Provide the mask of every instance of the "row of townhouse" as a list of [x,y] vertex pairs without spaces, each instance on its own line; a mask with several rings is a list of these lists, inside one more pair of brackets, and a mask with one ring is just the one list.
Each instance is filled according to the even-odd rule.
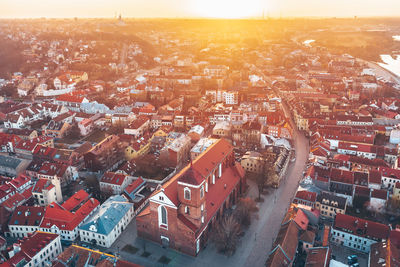
[[46,103],[38,104],[34,103],[27,107],[15,111],[7,114],[4,120],[4,124],[5,128],[15,128],[20,129],[26,127],[28,124],[46,117],[50,117],[53,118],[68,111],[66,107],[60,104],[60,105],[50,103]]

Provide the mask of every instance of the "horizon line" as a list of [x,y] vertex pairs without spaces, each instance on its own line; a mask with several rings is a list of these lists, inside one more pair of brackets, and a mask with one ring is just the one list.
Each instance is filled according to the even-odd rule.
[[[376,16],[357,16],[359,15],[351,16],[283,16],[271,15],[267,16],[256,16],[225,18],[221,17],[195,16],[174,16],[144,17],[132,17],[134,16],[121,17],[124,19],[148,20],[155,19],[167,19],[178,20],[182,19],[205,20],[265,20],[272,19],[276,20],[285,19],[400,19],[400,16],[382,16],[384,15]],[[117,19],[119,16],[101,17],[79,17],[75,16],[57,17],[37,16],[39,17],[0,17],[0,20],[38,20],[42,19],[57,20],[63,20],[86,19]]]

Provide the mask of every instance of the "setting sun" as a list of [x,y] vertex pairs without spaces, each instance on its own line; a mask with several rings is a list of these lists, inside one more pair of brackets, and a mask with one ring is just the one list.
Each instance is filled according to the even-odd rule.
[[243,18],[262,15],[263,11],[262,1],[260,0],[204,0],[193,0],[193,8],[199,16],[215,18]]

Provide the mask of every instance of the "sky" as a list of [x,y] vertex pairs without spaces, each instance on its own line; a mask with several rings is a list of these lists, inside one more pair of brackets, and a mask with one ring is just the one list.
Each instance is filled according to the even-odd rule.
[[264,13],[265,16],[302,17],[329,17],[400,16],[400,0],[0,0],[0,18],[27,18],[50,17],[54,18],[69,17],[114,17],[116,13],[121,13],[123,17],[209,17],[232,18],[259,17]]

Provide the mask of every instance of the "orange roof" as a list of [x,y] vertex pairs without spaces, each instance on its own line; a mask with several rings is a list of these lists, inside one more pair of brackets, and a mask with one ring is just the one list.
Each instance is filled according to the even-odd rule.
[[[55,224],[60,230],[65,230],[70,231],[74,230],[96,207],[100,205],[99,201],[93,198],[91,198],[81,205],[74,213],[66,209],[58,204],[54,202],[49,206],[47,207],[44,218],[40,227],[49,228]],[[74,209],[78,206],[74,206],[76,200],[72,200],[69,203],[67,199],[66,207]],[[83,195],[81,192],[77,195]],[[81,204],[80,200],[77,201]],[[74,196],[70,197],[73,198]]]

